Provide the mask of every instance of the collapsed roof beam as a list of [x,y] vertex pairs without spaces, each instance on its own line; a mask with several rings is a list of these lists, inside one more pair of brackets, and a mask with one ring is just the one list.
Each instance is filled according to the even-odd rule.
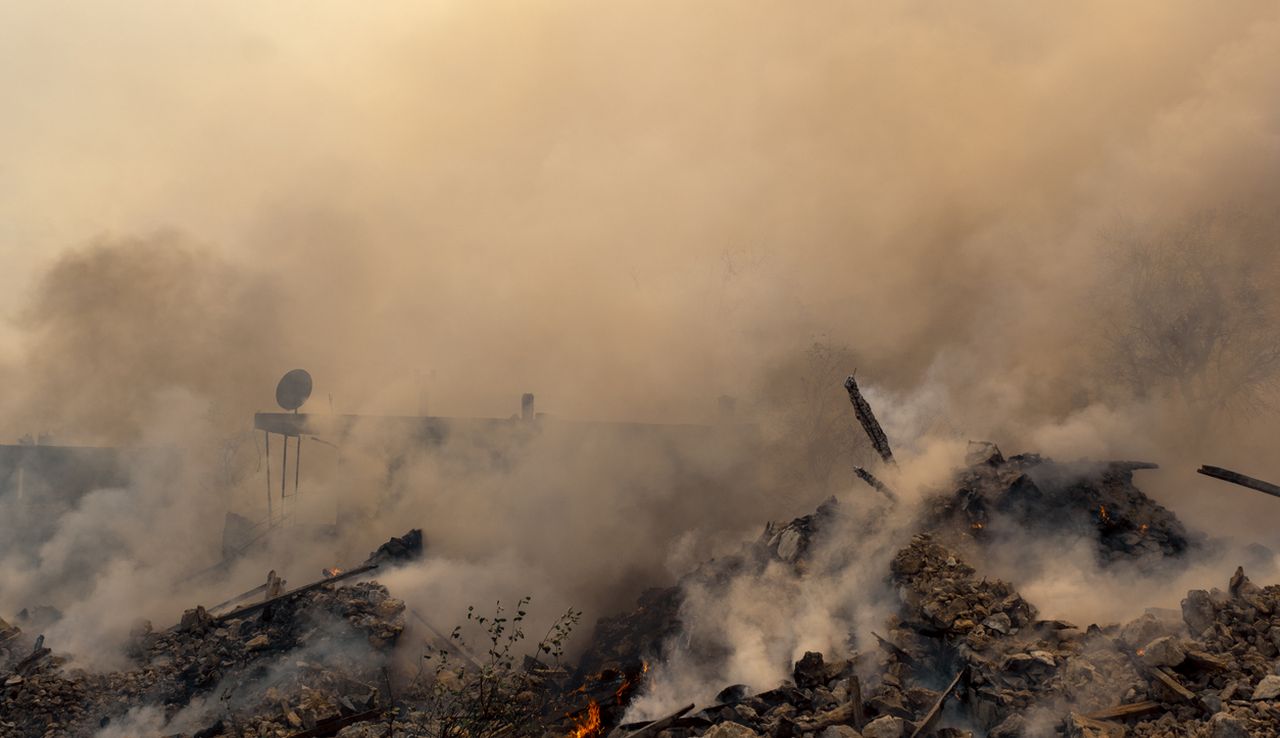
[[1200,474],[1216,478],[1258,491],[1276,497],[1280,497],[1280,486],[1242,474],[1215,466],[1203,465],[1197,470]]

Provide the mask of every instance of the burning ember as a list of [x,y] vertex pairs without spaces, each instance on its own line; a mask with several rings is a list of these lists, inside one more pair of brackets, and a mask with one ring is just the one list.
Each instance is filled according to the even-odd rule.
[[331,578],[340,575],[345,571],[343,569],[334,567],[336,568],[324,568],[322,571],[323,576],[326,578]]
[[1101,522],[1109,524],[1111,520],[1106,508],[1105,505],[1099,505],[1099,518]]
[[597,702],[593,698],[589,703],[585,717],[581,719],[573,718],[574,726],[567,738],[593,738],[599,735],[602,725],[600,708]]

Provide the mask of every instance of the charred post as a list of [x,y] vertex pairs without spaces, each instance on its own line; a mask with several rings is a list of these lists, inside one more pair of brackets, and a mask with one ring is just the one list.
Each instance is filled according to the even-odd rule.
[[867,435],[876,451],[887,464],[896,465],[895,460],[888,439],[875,416],[869,404],[861,393],[855,380],[855,376],[851,374],[846,378],[844,386],[847,391],[857,419]]
[[1280,498],[1280,486],[1223,468],[1203,464],[1197,471],[1203,475],[1212,477]]

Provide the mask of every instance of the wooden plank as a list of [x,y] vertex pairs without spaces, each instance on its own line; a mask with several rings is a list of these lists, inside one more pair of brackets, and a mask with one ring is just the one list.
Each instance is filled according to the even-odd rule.
[[1203,465],[1197,471],[1201,474],[1219,479],[1274,496],[1280,497],[1280,486],[1242,474],[1215,466]]
[[847,391],[857,419],[867,435],[872,445],[885,463],[897,466],[887,437],[875,416],[870,406],[861,393],[856,382],[855,376],[851,374],[846,378],[844,386]]
[[1118,720],[1161,712],[1165,710],[1164,706],[1154,701],[1143,701],[1135,703],[1124,704],[1084,715],[1086,718],[1103,721],[1112,720]]
[[355,714],[319,722],[315,727],[292,734],[289,738],[321,738],[335,734],[344,728],[357,723],[371,721],[379,718],[381,714],[381,708],[375,708]]
[[940,713],[946,700],[958,685],[966,671],[962,668],[956,675],[945,690],[941,694],[909,738],[917,738],[930,732]]
[[854,472],[860,479],[885,496],[892,502],[897,502],[898,498],[896,494],[886,485],[869,471],[860,466],[854,466]]
[[643,727],[633,732],[627,734],[626,738],[651,738],[655,737],[682,716],[694,709],[695,704],[690,704],[676,712],[661,719],[654,721]]
[[349,570],[335,576],[326,578],[298,588],[259,603],[255,603],[241,607],[228,613],[214,617],[215,622],[221,622],[242,617],[282,601],[290,599],[323,586],[356,576],[378,568],[378,564],[369,564]]

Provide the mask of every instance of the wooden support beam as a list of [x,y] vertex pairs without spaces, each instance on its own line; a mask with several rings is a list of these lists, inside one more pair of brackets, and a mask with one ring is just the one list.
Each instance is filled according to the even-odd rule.
[[1229,470],[1214,466],[1202,465],[1197,471],[1201,474],[1219,479],[1274,496],[1280,498],[1280,486]]
[[857,476],[867,484],[885,496],[891,501],[896,503],[898,499],[897,495],[886,485],[882,482],[870,472],[861,466],[855,466],[854,471]]
[[687,713],[694,709],[695,704],[690,704],[685,707],[663,718],[654,721],[626,735],[626,738],[654,738],[665,729],[671,726],[674,722]]
[[242,617],[282,601],[288,600],[325,585],[353,577],[378,568],[378,564],[369,564],[349,570],[335,576],[326,578],[295,589],[264,601],[243,606],[225,614],[214,617],[215,622],[221,622]]
[[918,738],[929,733],[941,712],[946,700],[955,689],[964,675],[966,669],[962,668],[956,675],[945,690],[941,693],[936,701],[912,733],[910,738]]
[[1103,721],[1112,720],[1119,720],[1151,714],[1165,710],[1164,706],[1154,701],[1143,701],[1134,703],[1120,705],[1084,715],[1086,718]]
[[887,464],[896,465],[888,439],[875,416],[869,404],[860,392],[854,376],[850,374],[846,379],[844,386],[847,391],[857,419],[869,438],[876,451]]

